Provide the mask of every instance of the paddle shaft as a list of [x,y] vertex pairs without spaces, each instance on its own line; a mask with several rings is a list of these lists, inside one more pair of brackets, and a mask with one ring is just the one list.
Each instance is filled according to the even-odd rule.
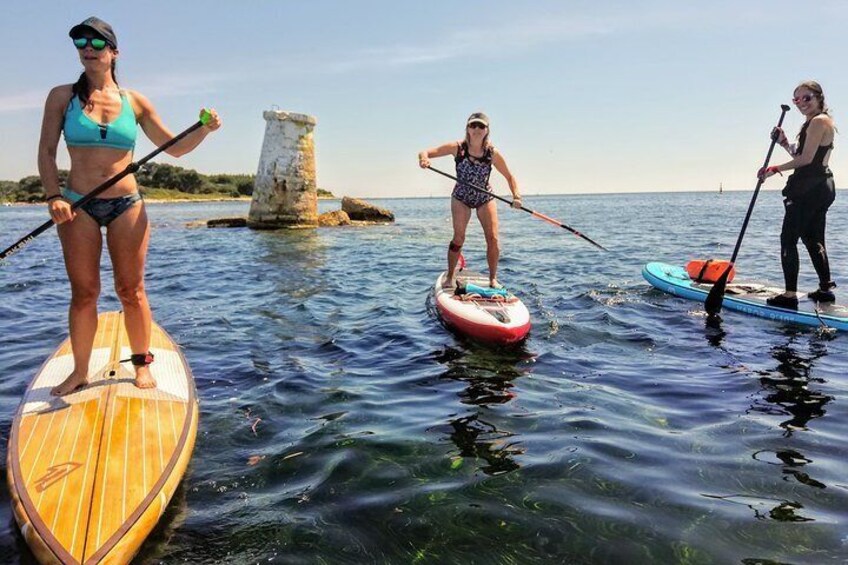
[[[754,191],[733,252],[729,263],[725,270],[711,289],[705,301],[705,308],[708,314],[713,315],[717,314],[721,309],[723,299],[729,274],[735,263],[759,192],[765,180],[764,178],[759,178]],[[768,165],[777,141],[776,137],[773,136],[762,168],[765,169]],[[781,114],[777,125],[777,129],[781,127],[786,114],[790,109],[788,105],[781,105]]]
[[[580,232],[567,225],[536,211],[528,208],[523,205],[519,208],[535,217],[558,227],[560,227],[583,239],[602,250],[607,251],[609,250],[591,239]],[[435,172],[480,192],[483,192],[511,206],[513,205],[513,202],[479,186],[472,183],[459,181],[457,177],[454,176],[428,165],[427,168]]]
[[[71,210],[77,209],[94,198],[127,176],[136,172],[140,167],[190,134],[204,125],[208,119],[202,119],[165,143],[149,154],[138,161],[130,164],[119,173],[102,183],[71,205]],[[6,249],[0,253],[0,260],[3,260],[17,252],[30,243],[33,239],[53,226],[54,222],[50,219]]]
[[[751,200],[738,238],[730,261],[732,265],[736,261],[741,245],[745,233],[759,192],[765,180],[764,178],[760,178],[757,183]],[[778,139],[772,139],[762,168],[765,169],[768,165]],[[776,127],[781,128],[785,115],[789,109],[789,106],[784,105],[781,107],[782,112]]]

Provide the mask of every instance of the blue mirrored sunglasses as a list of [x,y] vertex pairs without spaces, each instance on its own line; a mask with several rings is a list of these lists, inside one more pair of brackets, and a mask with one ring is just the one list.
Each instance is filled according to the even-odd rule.
[[99,51],[103,50],[107,45],[107,41],[101,38],[91,38],[81,37],[79,38],[74,38],[73,42],[76,48],[80,50],[84,49],[86,46],[90,45],[94,50]]

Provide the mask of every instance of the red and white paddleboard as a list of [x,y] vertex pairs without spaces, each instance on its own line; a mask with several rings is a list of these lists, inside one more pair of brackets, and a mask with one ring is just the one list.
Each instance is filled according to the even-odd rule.
[[[447,273],[443,272],[437,279],[434,286],[434,299],[438,313],[446,325],[466,336],[480,341],[501,344],[510,344],[519,342],[526,337],[531,327],[529,311],[519,298],[510,292],[505,298],[486,298],[471,294],[455,295],[453,287],[443,288]],[[463,270],[458,278],[462,282],[487,287],[489,283],[488,277],[480,274]]]

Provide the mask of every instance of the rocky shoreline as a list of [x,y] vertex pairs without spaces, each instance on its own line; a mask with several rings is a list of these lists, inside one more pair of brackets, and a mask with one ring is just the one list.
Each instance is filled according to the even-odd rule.
[[[203,198],[158,199],[154,198],[144,198],[145,203],[152,204],[185,203],[200,202],[239,202],[237,201],[251,202],[251,196],[244,196],[242,197],[225,197]],[[4,202],[0,203],[0,207],[23,206],[40,206],[46,204],[46,200],[39,202]],[[318,200],[341,200],[345,197],[318,197]]]
[[[320,214],[317,219],[317,225],[296,225],[288,226],[287,229],[303,229],[319,227],[366,226],[392,223],[395,219],[394,215],[390,210],[373,205],[363,200],[343,196],[341,200],[341,209]],[[199,220],[188,223],[187,227],[195,228],[199,227],[218,228],[237,228],[248,227],[248,218],[244,216],[215,218],[207,220]]]

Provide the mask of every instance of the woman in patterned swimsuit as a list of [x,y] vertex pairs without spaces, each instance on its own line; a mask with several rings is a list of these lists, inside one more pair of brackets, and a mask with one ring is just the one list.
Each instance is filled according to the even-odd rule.
[[496,203],[491,195],[472,188],[472,184],[492,192],[489,182],[492,166],[505,177],[513,196],[513,208],[521,208],[521,199],[517,181],[510,171],[502,154],[489,142],[489,119],[485,114],[478,112],[471,115],[467,121],[465,140],[461,142],[449,142],[419,153],[419,165],[423,168],[430,167],[430,158],[453,155],[456,163],[456,175],[459,180],[452,193],[451,208],[453,227],[453,238],[448,249],[448,269],[446,284],[454,287],[456,283],[456,270],[472,210],[476,210],[486,238],[490,285],[493,289],[501,287],[497,281],[497,270],[499,257],[498,220]]

